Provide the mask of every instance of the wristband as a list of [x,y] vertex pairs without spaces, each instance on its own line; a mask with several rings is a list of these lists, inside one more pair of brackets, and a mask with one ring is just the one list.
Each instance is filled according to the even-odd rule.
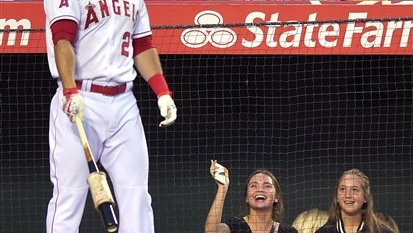
[[162,73],[161,75],[160,73],[151,77],[148,81],[148,83],[153,91],[157,96],[158,98],[163,95],[167,94],[171,96],[172,94],[172,93],[169,89],[168,85],[166,82],[165,78]]
[[78,93],[78,89],[75,87],[71,88],[64,88],[63,91],[63,95],[65,96],[73,94],[77,94]]

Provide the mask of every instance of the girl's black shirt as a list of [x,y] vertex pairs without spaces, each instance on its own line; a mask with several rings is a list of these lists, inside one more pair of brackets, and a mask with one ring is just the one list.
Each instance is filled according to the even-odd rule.
[[[344,224],[342,219],[341,218],[334,224],[326,224],[316,231],[315,233],[346,233],[344,229]],[[364,222],[362,222],[358,228],[357,231],[357,233],[366,233],[366,230],[364,226]],[[395,233],[389,228],[384,229],[378,230],[378,232],[376,233]]]
[[[225,223],[229,226],[230,230],[231,233],[252,233],[252,232],[249,226],[246,221],[242,218],[233,216],[225,221]],[[298,231],[293,227],[283,223],[280,223],[279,226],[278,233],[298,233]],[[275,229],[274,230],[274,226],[269,233],[274,233]]]

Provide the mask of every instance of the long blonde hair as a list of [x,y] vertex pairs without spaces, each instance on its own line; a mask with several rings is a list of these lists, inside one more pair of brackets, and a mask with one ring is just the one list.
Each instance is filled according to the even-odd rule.
[[321,227],[327,222],[329,216],[327,211],[322,210],[317,208],[312,208],[301,213],[296,217],[292,225],[293,227],[297,229],[298,233],[313,233]]
[[375,213],[375,214],[378,220],[382,221],[385,224],[392,229],[394,233],[400,233],[399,227],[398,226],[395,220],[390,216],[386,214],[379,212]]

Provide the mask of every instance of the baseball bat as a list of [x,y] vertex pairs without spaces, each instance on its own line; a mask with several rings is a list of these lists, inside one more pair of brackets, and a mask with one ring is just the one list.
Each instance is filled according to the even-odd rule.
[[[113,232],[117,231],[118,227],[118,222],[114,211],[113,206],[114,201],[105,201],[106,199],[101,203],[95,203],[96,208],[100,214],[106,230],[108,232]],[[79,134],[80,138],[85,154],[89,169],[91,175],[96,174],[104,175],[104,173],[100,172],[96,162],[90,148],[86,134],[83,125],[82,120],[76,116],[75,121]],[[108,187],[107,180],[105,179],[101,179],[97,181],[98,185],[103,185],[104,187]],[[111,195],[109,188],[108,188],[103,191],[109,192],[108,196]],[[93,190],[90,182],[89,185],[91,192],[97,190]],[[96,187],[99,188],[101,187]],[[98,190],[101,191],[103,190]]]

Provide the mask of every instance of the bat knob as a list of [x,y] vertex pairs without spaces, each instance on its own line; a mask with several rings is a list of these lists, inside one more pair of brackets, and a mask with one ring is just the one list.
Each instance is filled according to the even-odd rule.
[[118,228],[118,226],[117,225],[113,225],[111,226],[107,226],[106,228],[107,232],[116,232]]
[[118,222],[116,218],[116,216],[114,212],[113,207],[110,203],[104,203],[99,206],[99,210],[101,214],[101,216],[107,232],[113,232],[117,231],[118,227]]

